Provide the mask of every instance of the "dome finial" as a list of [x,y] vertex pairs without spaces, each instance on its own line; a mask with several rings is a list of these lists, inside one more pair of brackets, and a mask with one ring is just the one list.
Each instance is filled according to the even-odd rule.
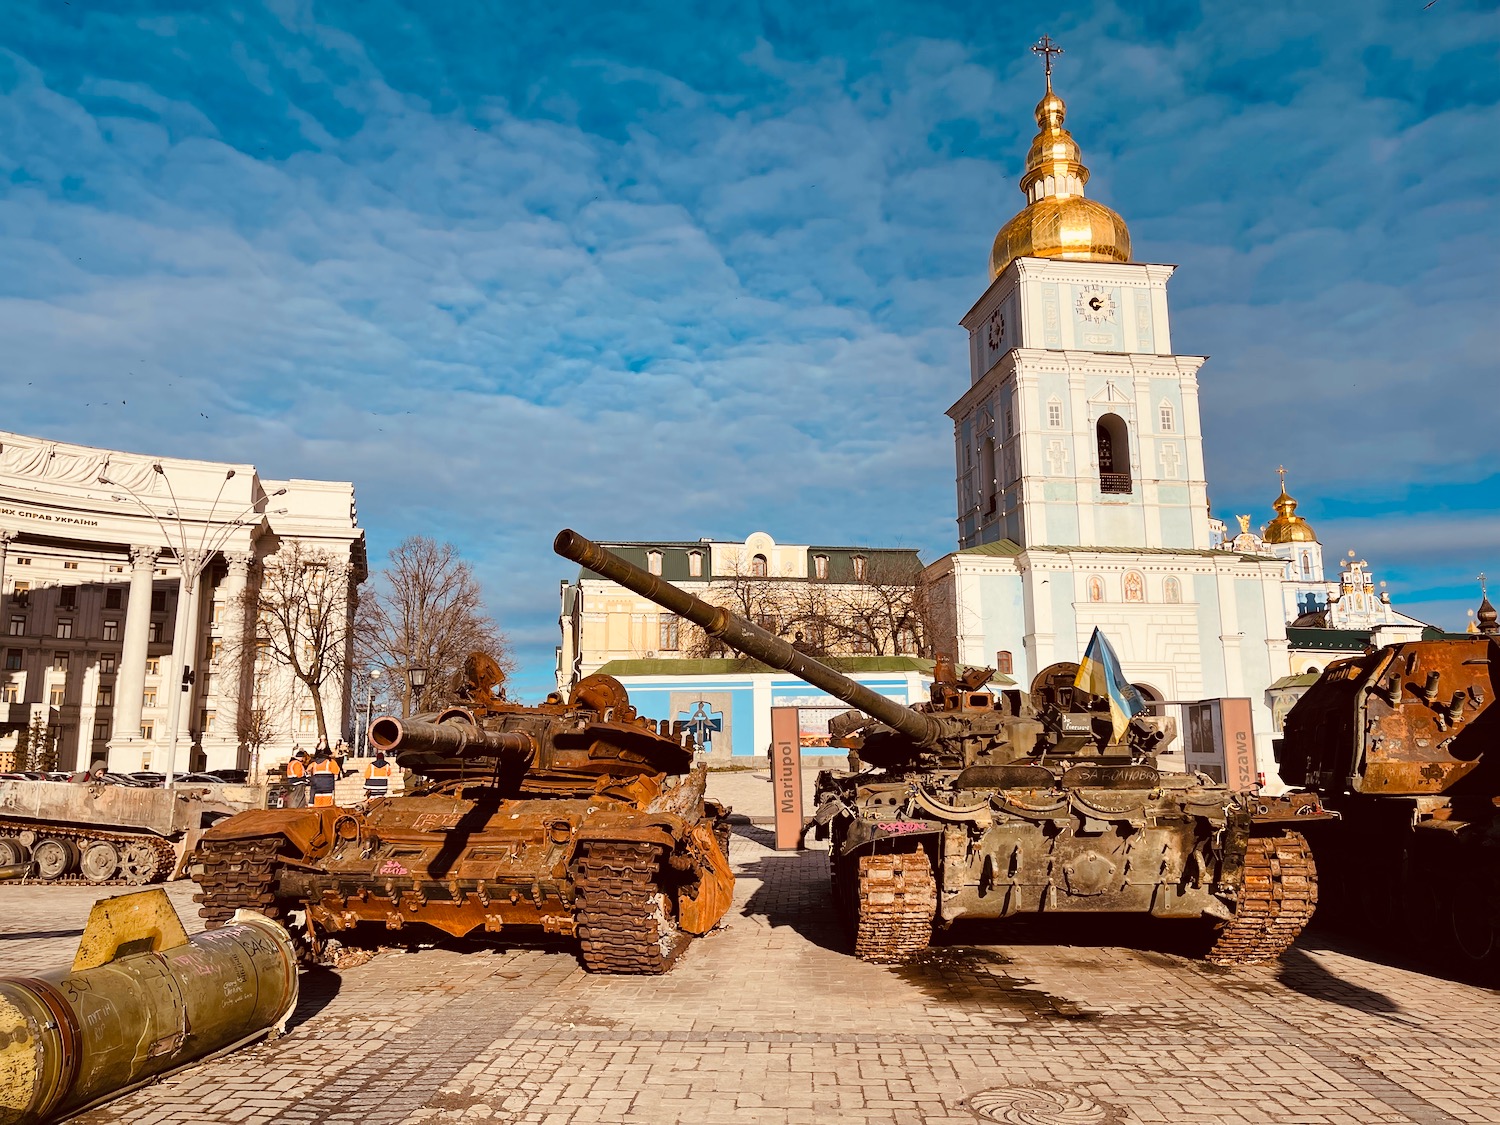
[[1311,527],[1303,517],[1296,515],[1297,501],[1286,492],[1286,469],[1281,465],[1278,469],[1281,484],[1280,493],[1272,505],[1278,514],[1266,527],[1263,538],[1266,543],[1316,542],[1317,538]]
[[1047,92],[1051,93],[1051,75],[1054,56],[1065,52],[1059,47],[1050,39],[1050,35],[1045,34],[1031,49],[1035,53],[1039,54],[1044,59],[1045,79]]

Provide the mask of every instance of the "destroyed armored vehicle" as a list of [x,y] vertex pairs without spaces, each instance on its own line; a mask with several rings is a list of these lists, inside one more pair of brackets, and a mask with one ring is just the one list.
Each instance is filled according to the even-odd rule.
[[141,885],[164,880],[172,875],[182,853],[192,851],[201,832],[219,820],[261,805],[265,793],[255,786],[180,784],[172,788],[155,788],[97,780],[82,782],[35,780],[0,780],[0,867],[31,862],[31,875],[46,882]]
[[705,799],[706,768],[692,765],[693,747],[671,726],[637,716],[622,685],[607,674],[585,677],[565,699],[555,695],[536,707],[506,702],[497,691],[500,671],[483,653],[473,655],[453,707],[408,719],[384,716],[370,724],[370,742],[416,776],[403,795],[376,798],[361,808],[277,809],[241,815],[208,832],[197,850],[200,912],[210,925],[222,924],[241,906],[277,917],[305,911],[305,934],[315,954],[330,935],[350,942],[410,941],[424,926],[456,936],[534,931],[578,937],[585,967],[594,972],[655,973],[666,971],[688,937],[706,933],[718,923],[733,899],[724,809]]
[[[1367,934],[1387,935],[1447,966],[1462,965],[1487,980],[1500,976],[1500,692],[1500,633],[1399,644],[1330,664],[1288,713],[1276,750],[1281,776],[1290,785],[1307,787],[1343,817],[1312,840],[1340,916]],[[1480,627],[1495,627],[1495,612],[1486,599],[1480,610]]]
[[1165,735],[1162,721],[1137,718],[1117,743],[1106,703],[1072,687],[1076,665],[1055,665],[1039,674],[1030,696],[1017,690],[989,691],[990,669],[959,673],[939,659],[929,702],[911,708],[881,696],[723,608],[701,601],[568,530],[553,545],[558,553],[686,618],[737,651],[797,676],[858,709],[829,726],[856,753],[850,771],[823,771],[816,783],[816,829],[830,838],[834,898],[850,929],[856,956],[878,962],[900,961],[927,947],[933,930],[962,918],[999,918],[1028,913],[1127,913],[1216,921],[1218,930],[1206,955],[1218,964],[1257,962],[1280,955],[1310,919],[1316,900],[1316,874],[1307,840],[1290,826],[1324,816],[1314,796],[1279,802],[1232,791],[1205,776],[1158,769],[1153,754]]

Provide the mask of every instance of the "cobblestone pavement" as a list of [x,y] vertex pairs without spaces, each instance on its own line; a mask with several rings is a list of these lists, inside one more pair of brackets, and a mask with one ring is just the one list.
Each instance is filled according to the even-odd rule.
[[[917,965],[896,969],[861,964],[844,954],[827,909],[826,852],[775,853],[763,827],[740,825],[731,850],[740,881],[725,929],[693,944],[665,978],[613,978],[585,975],[566,945],[513,949],[450,946],[384,953],[357,969],[305,973],[302,1002],[288,1035],[170,1077],[79,1119],[89,1125],[106,1123],[322,1122],[379,1125],[572,1125],[589,1122],[641,1125],[820,1125],[824,1123],[1127,1122],[1405,1123],[1500,1122],[1500,994],[1369,960],[1316,933],[1274,966],[1220,970],[1189,959],[1193,935],[1188,924],[1096,923],[1049,929],[1036,925],[958,929]],[[8,973],[42,970],[68,963],[94,893],[85,888],[0,887],[0,963]],[[186,921],[194,916],[190,883],[170,888]]]

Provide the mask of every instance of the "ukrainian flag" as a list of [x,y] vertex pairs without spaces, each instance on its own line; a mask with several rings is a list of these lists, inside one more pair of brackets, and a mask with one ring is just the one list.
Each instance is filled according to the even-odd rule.
[[1103,633],[1096,627],[1075,676],[1074,687],[1109,701],[1113,730],[1112,742],[1119,742],[1132,718],[1146,709],[1139,693],[1125,678],[1116,655]]

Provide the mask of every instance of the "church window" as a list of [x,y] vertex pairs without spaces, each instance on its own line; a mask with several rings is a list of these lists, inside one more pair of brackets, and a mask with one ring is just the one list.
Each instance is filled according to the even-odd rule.
[[648,572],[654,575],[661,575],[662,571],[662,552],[657,550],[647,552]]
[[673,614],[659,614],[658,618],[659,630],[659,649],[663,651],[675,651],[679,650],[680,626],[680,618]]
[[1091,602],[1102,602],[1104,599],[1104,590],[1102,578],[1095,576],[1091,576],[1088,580],[1088,600]]
[[819,554],[814,556],[814,575],[816,579],[826,580],[828,576],[828,556]]
[[996,478],[999,468],[996,458],[995,444],[993,438],[986,438],[983,459],[981,463],[981,469],[983,476],[985,508],[985,512],[993,512],[996,507]]
[[996,658],[996,671],[1002,674],[1009,675],[1013,672],[1013,657],[1011,652],[1006,650],[997,651]]
[[867,560],[864,556],[856,555],[852,560],[854,576],[857,581],[864,581],[867,576]]
[[1302,552],[1301,557],[1302,573],[1305,578],[1311,576],[1311,566],[1310,555],[1306,552]]
[[1159,408],[1159,428],[1161,432],[1173,432],[1175,428],[1175,419],[1173,407],[1170,403],[1162,402]]
[[1175,604],[1180,604],[1182,600],[1181,585],[1179,580],[1173,576],[1169,576],[1164,580],[1163,591],[1163,600],[1168,603]]
[[702,552],[698,551],[691,551],[688,555],[688,568],[690,577],[702,577]]
[[1060,401],[1054,398],[1050,400],[1047,405],[1048,417],[1048,424],[1050,428],[1058,429],[1062,427],[1062,405]]
[[761,578],[768,577],[768,558],[763,554],[755,554],[751,561],[751,576]]
[[1008,438],[1013,437],[1015,432],[1014,421],[1014,415],[1012,407],[1008,405],[1004,411],[1005,437]]
[[1123,584],[1124,600],[1128,602],[1141,602],[1145,600],[1145,584],[1143,576],[1139,572],[1131,571],[1124,576]]
[[1104,493],[1129,494],[1132,490],[1128,431],[1125,421],[1119,416],[1112,413],[1101,416],[1096,426],[1100,491]]

